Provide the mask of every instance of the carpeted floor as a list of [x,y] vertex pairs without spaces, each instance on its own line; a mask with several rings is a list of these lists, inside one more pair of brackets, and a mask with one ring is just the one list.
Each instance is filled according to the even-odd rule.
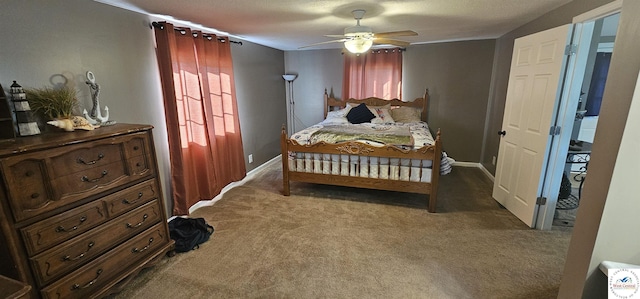
[[292,197],[281,196],[281,170],[279,161],[263,169],[245,184],[231,189],[215,205],[199,208],[190,217],[203,217],[216,228],[210,241],[196,250],[163,259],[159,264],[142,272],[117,298],[437,298],[556,298],[571,233],[571,227],[558,227],[548,231],[531,230],[491,198],[492,182],[477,168],[456,167],[451,174],[442,177],[436,214],[427,213],[426,196],[421,195],[297,183],[292,183]]

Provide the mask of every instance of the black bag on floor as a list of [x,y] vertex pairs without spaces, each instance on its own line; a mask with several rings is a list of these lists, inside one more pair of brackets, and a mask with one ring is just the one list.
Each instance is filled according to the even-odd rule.
[[175,252],[186,252],[198,248],[200,244],[206,242],[214,232],[213,226],[207,224],[204,218],[188,218],[176,217],[169,222],[168,225],[171,239],[175,240]]

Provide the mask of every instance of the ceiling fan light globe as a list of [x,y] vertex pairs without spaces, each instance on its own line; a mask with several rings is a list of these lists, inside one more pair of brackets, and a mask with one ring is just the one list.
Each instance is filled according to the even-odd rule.
[[358,54],[366,52],[372,47],[373,43],[372,39],[360,38],[353,38],[355,39],[351,39],[344,42],[344,45],[347,50],[352,53]]

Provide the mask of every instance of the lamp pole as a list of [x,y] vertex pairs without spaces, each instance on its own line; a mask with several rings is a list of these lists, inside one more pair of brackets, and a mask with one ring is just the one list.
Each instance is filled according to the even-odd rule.
[[294,132],[295,134],[295,103],[293,89],[293,81],[297,78],[297,74],[285,74],[281,77],[286,80],[288,84],[289,94],[289,128],[289,136],[291,136]]

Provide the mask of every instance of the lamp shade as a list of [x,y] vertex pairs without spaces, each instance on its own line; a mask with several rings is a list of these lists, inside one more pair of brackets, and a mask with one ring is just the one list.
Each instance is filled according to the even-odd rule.
[[297,75],[295,74],[285,74],[281,76],[287,81],[292,81],[296,79],[297,77]]
[[372,47],[373,43],[372,39],[360,37],[356,37],[356,38],[351,39],[344,42],[345,48],[350,52],[358,54],[366,52]]

